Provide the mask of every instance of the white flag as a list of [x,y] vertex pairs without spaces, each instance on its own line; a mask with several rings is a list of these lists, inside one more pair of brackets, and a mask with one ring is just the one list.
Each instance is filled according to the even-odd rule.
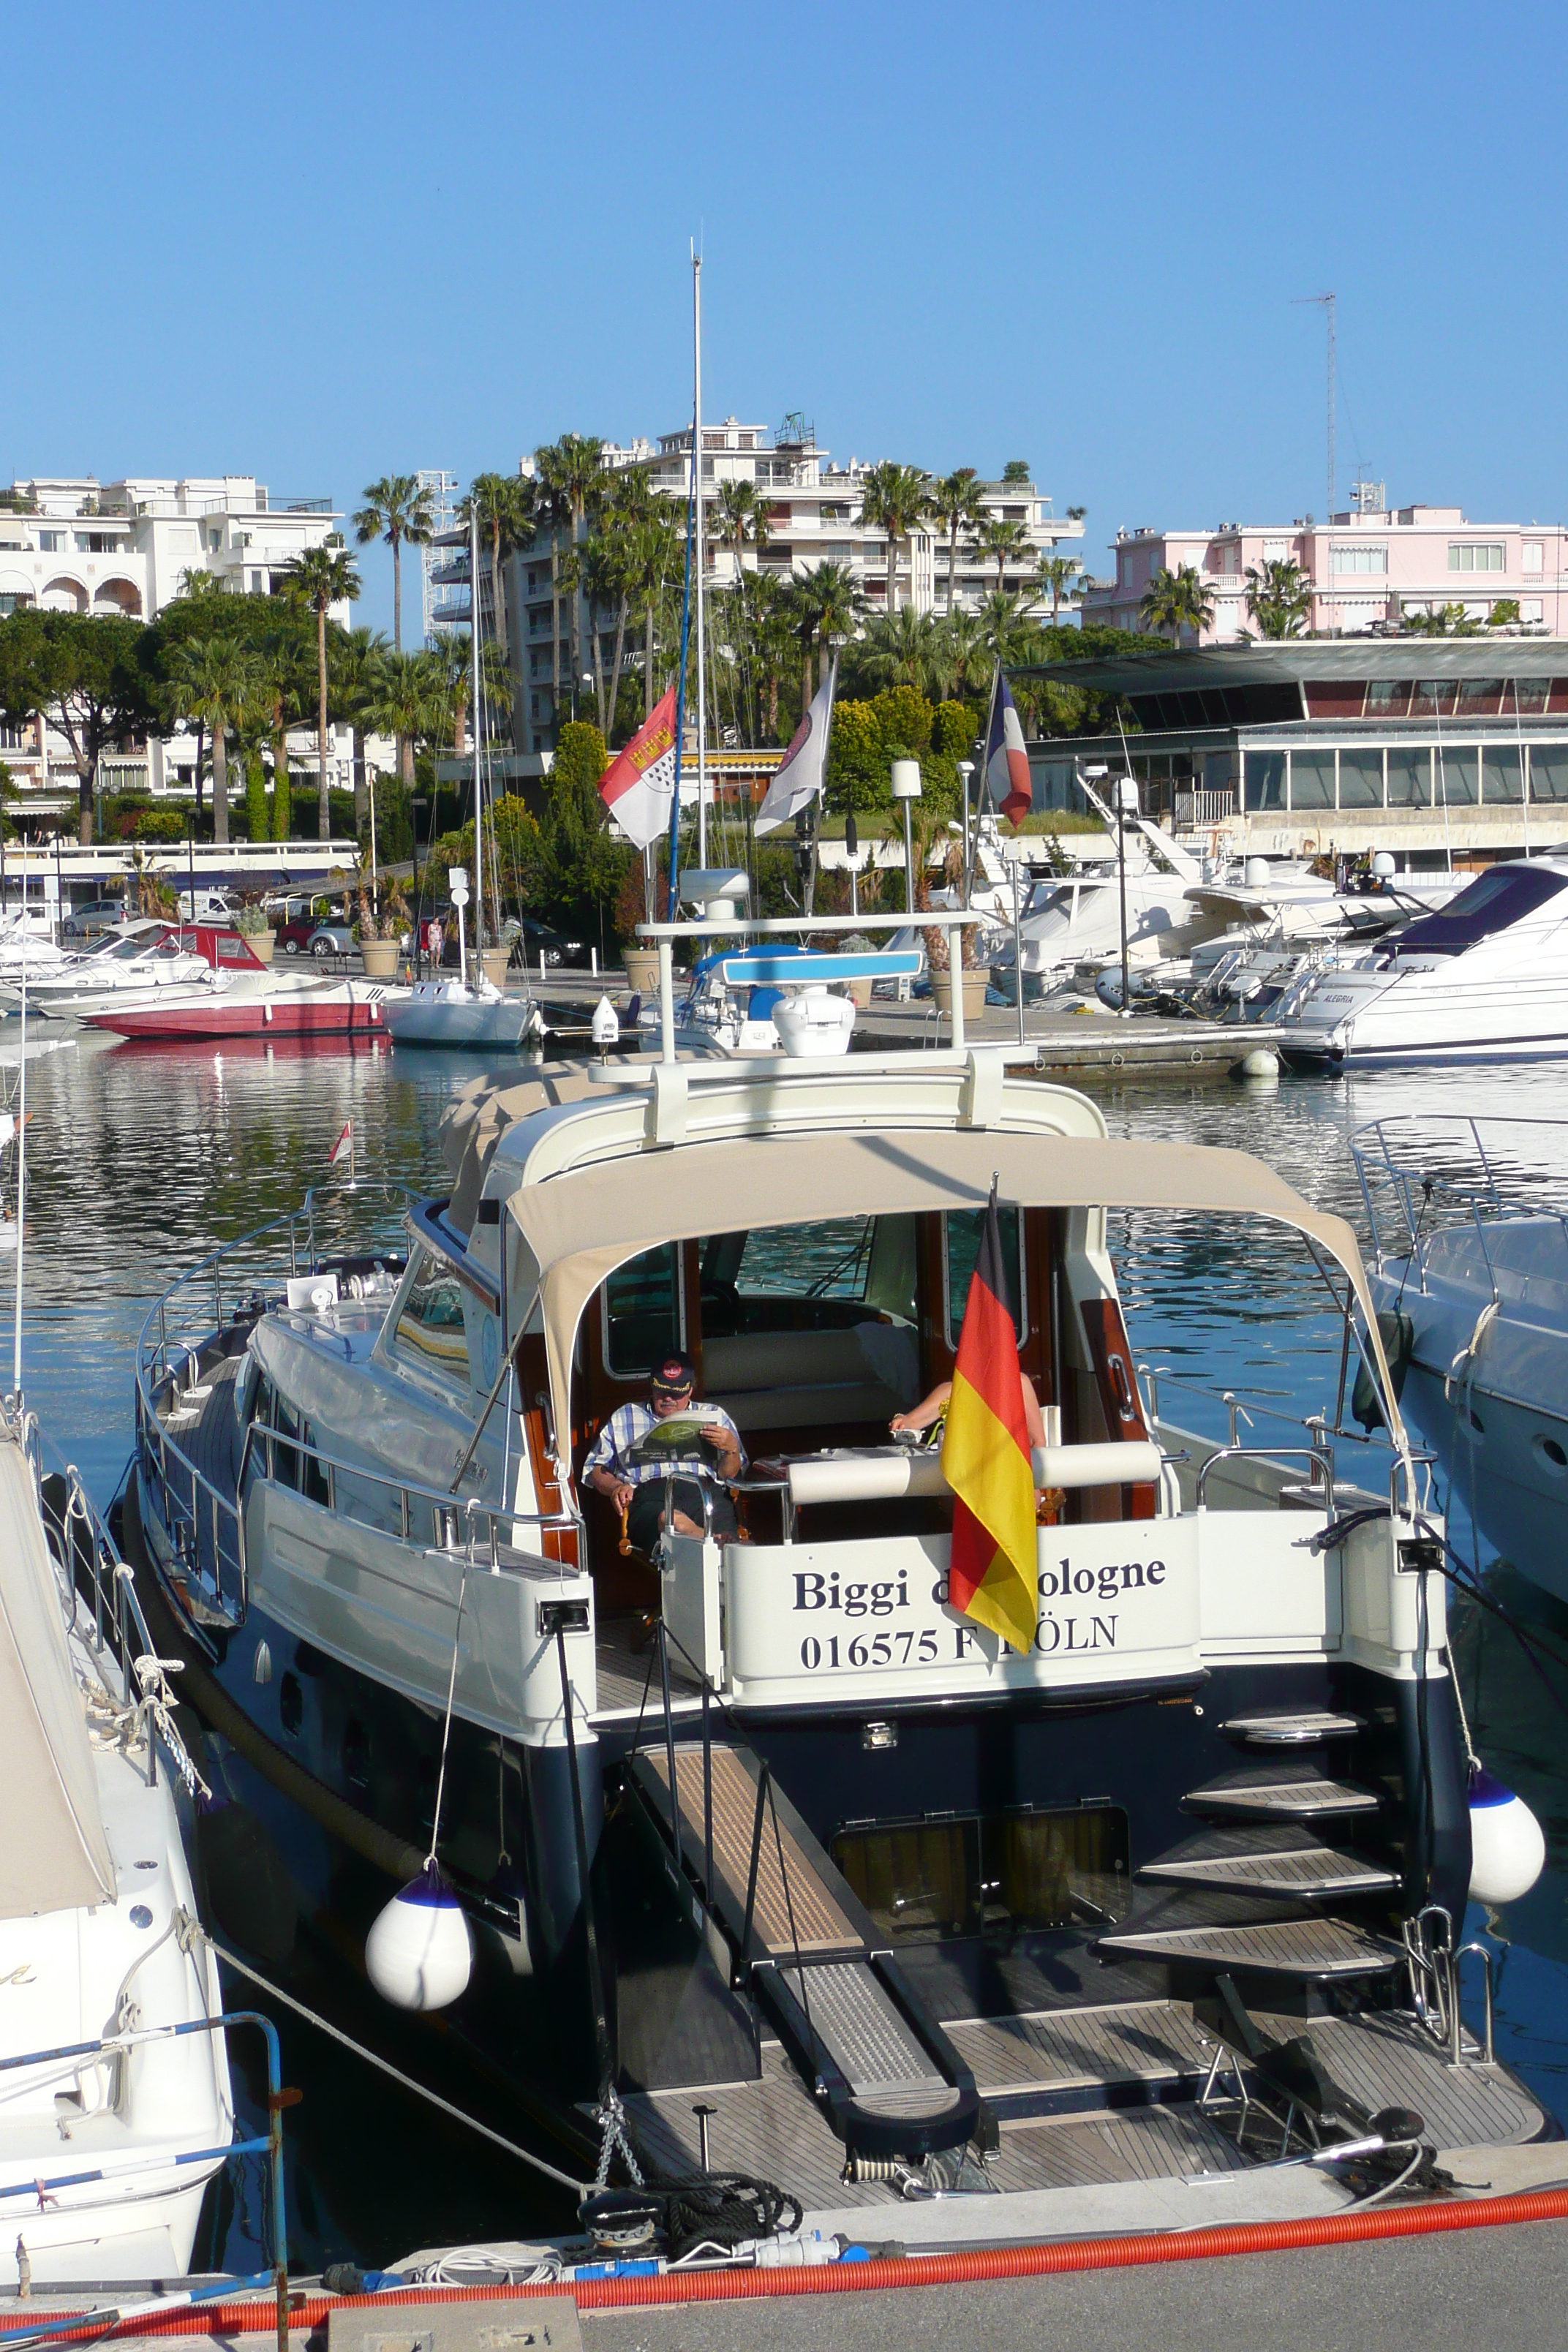
[[754,829],[759,835],[792,818],[823,790],[837,670],[836,660],[826,683],[820,688],[801,721],[758,812]]

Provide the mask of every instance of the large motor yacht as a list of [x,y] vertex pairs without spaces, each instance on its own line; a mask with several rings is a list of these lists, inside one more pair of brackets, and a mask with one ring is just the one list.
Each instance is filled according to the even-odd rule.
[[[246,1733],[230,1759],[294,1874],[304,1917],[410,2009],[443,2003],[443,2035],[584,2167],[624,2129],[646,2170],[761,2168],[820,2219],[941,2185],[977,2189],[999,2230],[1026,2191],[1037,2232],[1089,2182],[1120,2184],[1128,2227],[1157,2211],[1162,2182],[1202,2180],[1206,2217],[1318,2210],[1479,2143],[1526,2142],[1552,2128],[1545,2112],[1459,2017],[1454,1959],[1471,1870],[1467,1745],[1446,1649],[1442,1553],[1398,1416],[1354,1234],[1240,1152],[1110,1138],[1092,1103],[983,1050],[805,1062],[675,1057],[555,1066],[459,1095],[447,1126],[449,1189],[373,1227],[371,1192],[318,1192],[292,1221],[202,1262],[154,1312],[140,1348],[137,1479],[128,1516],[159,1571],[169,1639]],[[1106,1235],[1122,1212],[1293,1233],[1345,1291],[1393,1440],[1376,1488],[1346,1486],[1321,1422],[1295,1452],[1203,1440],[1160,1418],[1133,1359]],[[1040,1404],[1036,1637],[1021,1652],[952,1605],[947,1576],[954,1501],[940,1454],[891,1442],[889,1422],[952,1374],[986,1203],[994,1190],[1017,1357]],[[584,1472],[589,1446],[675,1349],[742,1436],[738,1534],[668,1531],[646,1556]],[[468,1957],[388,1965],[446,1905]]]
[[1478,876],[1438,910],[1416,919],[1353,964],[1323,971],[1282,1002],[1278,1011],[1289,1056],[1340,1068],[1370,1061],[1559,1055],[1568,1037],[1568,854],[1498,863]]

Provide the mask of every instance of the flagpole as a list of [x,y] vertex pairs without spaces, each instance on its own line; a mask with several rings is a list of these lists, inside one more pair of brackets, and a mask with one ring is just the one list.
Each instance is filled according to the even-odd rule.
[[695,536],[698,732],[698,862],[700,869],[708,865],[705,677],[702,450],[700,257],[693,252],[694,418],[693,471],[695,496]]
[[[481,948],[484,902],[482,752],[481,656],[478,514],[476,502],[470,498],[470,600],[475,830],[475,950],[481,977],[484,971]],[[458,909],[459,927],[463,911]]]
[[667,921],[676,920],[679,908],[679,835],[680,817],[680,793],[691,592],[692,550],[699,456],[694,421],[692,449],[692,471],[688,521],[679,650],[675,733],[675,773],[669,831]]

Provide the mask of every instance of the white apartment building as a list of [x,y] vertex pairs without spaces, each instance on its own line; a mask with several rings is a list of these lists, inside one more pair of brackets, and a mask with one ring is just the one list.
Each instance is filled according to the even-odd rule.
[[[0,515],[0,618],[27,607],[150,620],[179,593],[186,571],[210,573],[237,593],[268,593],[284,566],[308,550],[338,541],[339,517],[329,498],[276,495],[253,477],[125,478],[104,484],[90,477],[17,479]],[[0,757],[24,791],[77,794],[76,771],[64,740],[35,722],[23,727],[0,725]],[[193,787],[195,739],[178,735],[102,762],[103,788],[187,793]],[[352,743],[347,730],[338,730],[328,755],[336,785],[352,783]],[[309,728],[290,737],[291,752],[302,764],[315,758],[315,731]],[[344,604],[332,615],[347,626],[351,609]]]
[[[897,605],[929,614],[948,609],[948,539],[938,524],[926,525],[899,545],[891,583],[888,539],[861,520],[862,486],[871,462],[854,457],[836,467],[806,420],[795,415],[775,431],[732,416],[702,428],[701,484],[706,519],[726,481],[748,481],[762,498],[769,535],[764,546],[748,545],[740,561],[746,568],[789,579],[829,562],[848,567],[872,612],[889,610],[890,586]],[[516,745],[531,765],[554,739],[553,680],[569,673],[569,614],[563,604],[559,656],[552,640],[549,544],[543,541],[509,560],[505,583],[510,660],[522,688],[512,715]],[[1003,566],[1002,586],[1030,600],[1024,609],[1048,617],[1051,599],[1038,593],[1037,568],[1042,558],[1076,546],[1084,537],[1080,517],[1055,518],[1052,499],[1031,480],[976,483],[988,516],[1023,526],[1027,546]],[[683,505],[689,497],[692,428],[689,425],[657,439],[605,445],[604,458],[610,467],[646,467],[654,488]],[[957,609],[973,611],[998,587],[997,563],[971,534],[959,540],[952,593]],[[465,551],[436,574],[456,592],[435,613],[437,622],[468,623],[469,604]],[[739,567],[733,549],[715,543],[711,520],[705,521],[705,576],[711,586],[731,585]],[[481,580],[481,617],[490,613],[489,583]],[[576,635],[581,648],[589,625],[584,603]],[[531,474],[534,461],[525,457],[520,470]]]
[[1246,605],[1246,572],[1271,562],[1294,562],[1307,575],[1310,604],[1305,628],[1310,635],[1340,635],[1397,631],[1409,614],[1458,604],[1468,617],[1484,622],[1500,601],[1517,601],[1521,624],[1555,637],[1568,632],[1568,530],[1557,525],[1471,523],[1458,506],[1415,505],[1387,510],[1380,484],[1357,484],[1353,507],[1320,523],[1311,515],[1275,526],[1225,523],[1207,530],[1121,530],[1114,543],[1115,579],[1088,583],[1082,600],[1083,622],[1142,630],[1141,600],[1159,569],[1194,568],[1214,602],[1214,618],[1200,633],[1183,631],[1184,645],[1233,643],[1258,631]]

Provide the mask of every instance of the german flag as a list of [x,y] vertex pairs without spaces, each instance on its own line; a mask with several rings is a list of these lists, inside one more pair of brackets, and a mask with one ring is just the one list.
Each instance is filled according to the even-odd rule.
[[943,1434],[942,1465],[955,1496],[949,1582],[952,1605],[1025,1654],[1033,1646],[1038,1623],[1036,1500],[1016,1335],[1006,1298],[995,1190],[994,1186],[963,1316]]

